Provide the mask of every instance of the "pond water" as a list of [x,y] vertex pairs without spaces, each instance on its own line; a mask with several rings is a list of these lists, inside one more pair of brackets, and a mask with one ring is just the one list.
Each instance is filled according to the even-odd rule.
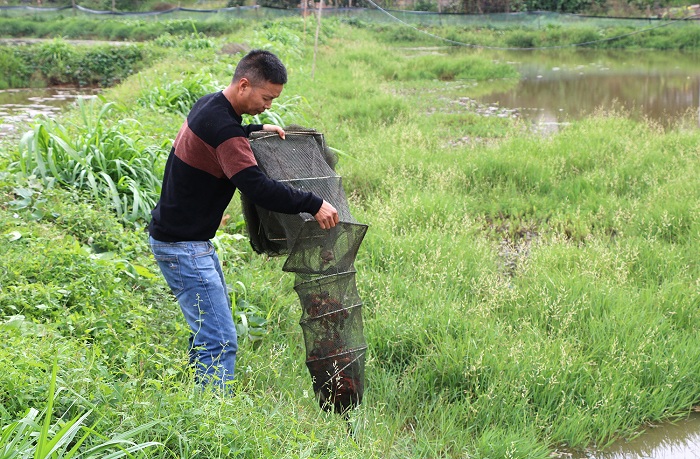
[[20,135],[19,131],[27,128],[27,123],[39,115],[44,114],[51,117],[55,116],[68,104],[79,98],[95,97],[98,91],[93,89],[61,88],[40,88],[36,89],[16,89],[0,90],[0,137],[5,137],[13,135]]
[[591,453],[581,458],[590,459],[637,459],[641,458],[660,459],[695,459],[700,458],[700,415],[696,413],[688,418],[672,423],[666,423],[659,426],[646,428],[645,432],[633,440],[627,441],[620,441],[614,444],[603,453]]
[[622,109],[634,118],[652,120],[669,127],[681,119],[700,127],[700,52],[605,50],[568,49],[564,50],[517,51],[495,52],[495,59],[514,64],[522,74],[520,82],[513,88],[496,92],[476,98],[477,102],[488,106],[514,110],[515,115],[530,121],[543,130],[556,131],[561,124],[593,113],[599,109]]

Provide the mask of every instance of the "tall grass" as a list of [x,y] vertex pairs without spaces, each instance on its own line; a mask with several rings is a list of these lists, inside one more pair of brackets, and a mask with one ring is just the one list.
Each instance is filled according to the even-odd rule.
[[[477,444],[458,443],[476,457],[505,457],[510,444],[513,457],[543,457],[531,447],[540,442],[576,448],[603,446],[619,435],[629,435],[642,424],[689,410],[698,400],[697,333],[686,328],[699,320],[695,237],[699,231],[697,206],[683,204],[697,202],[697,133],[658,135],[655,130],[614,117],[585,122],[552,139],[509,139],[490,149],[465,148],[429,155],[431,142],[417,135],[418,125],[397,123],[384,129],[385,140],[364,138],[354,151],[383,151],[382,157],[343,165],[347,184],[360,184],[370,166],[378,170],[374,192],[362,195],[360,219],[371,223],[357,270],[361,293],[366,301],[367,336],[370,342],[372,383],[387,380],[374,401],[391,413],[408,413],[392,426],[395,437],[384,453],[400,449],[401,432],[410,427],[422,441],[452,449],[458,431],[468,432]],[[638,185],[610,190],[622,170],[643,167],[626,178],[645,176],[653,186]],[[565,179],[552,170],[542,171],[550,159],[568,172]],[[425,446],[413,455],[425,458],[436,451]],[[675,207],[665,198],[675,192],[683,196]],[[428,413],[422,408],[434,404],[440,407]],[[603,143],[589,142],[598,133]]]
[[158,111],[167,111],[184,116],[188,114],[194,104],[198,99],[206,94],[222,89],[221,84],[210,74],[198,73],[179,79],[160,82],[156,84],[149,83],[137,100],[140,105]]
[[[601,49],[671,49],[696,50],[700,44],[700,31],[694,21],[680,21],[652,29],[653,25],[646,24],[634,26],[626,25],[603,26],[591,24],[574,24],[537,26],[509,25],[502,27],[494,27],[487,24],[460,26],[426,26],[415,29],[400,25],[372,24],[367,27],[376,30],[381,40],[390,44],[400,43],[405,46],[431,45],[456,46],[472,45],[476,47],[526,48],[579,46]],[[444,38],[451,41],[440,40]]]
[[131,120],[120,120],[108,126],[105,118],[108,112],[114,108],[112,103],[101,104],[93,99],[87,102],[80,98],[78,102],[81,123],[70,127],[62,125],[59,121],[45,117],[39,120],[32,129],[22,137],[17,160],[12,166],[26,177],[37,176],[50,182],[87,191],[93,198],[106,204],[114,210],[118,216],[128,221],[146,220],[159,195],[160,184],[159,161],[160,152],[158,147],[140,147],[137,136],[133,135],[136,123]]
[[[59,457],[64,459],[81,458],[110,458],[133,457],[132,454],[159,444],[152,442],[137,444],[130,440],[131,437],[151,428],[156,422],[150,422],[128,432],[114,436],[108,439],[102,434],[94,430],[94,426],[88,427],[83,425],[91,411],[67,420],[58,420],[53,424],[53,406],[57,388],[56,383],[57,367],[54,362],[49,389],[47,406],[41,420],[38,410],[31,408],[22,419],[4,427],[0,439],[0,455],[7,459],[31,457],[35,459],[47,459]],[[102,442],[90,447],[84,447],[86,440],[93,435],[104,438]]]
[[[403,82],[400,102],[421,108],[428,98],[440,117],[409,109],[368,129],[356,121],[334,124],[356,108],[352,98],[334,97],[337,105],[319,119],[331,143],[355,154],[357,161],[341,163],[340,170],[355,202],[356,217],[371,224],[357,263],[358,281],[365,304],[366,331],[372,355],[369,364],[373,393],[368,416],[377,423],[380,409],[396,422],[381,423],[383,455],[390,457],[399,450],[415,457],[457,457],[467,451],[470,457],[545,457],[541,442],[556,447],[604,446],[619,435],[630,435],[643,423],[686,412],[698,399],[695,332],[687,333],[687,325],[698,320],[696,245],[692,242],[698,235],[697,131],[662,131],[656,126],[629,121],[623,114],[601,113],[546,139],[527,134],[516,125],[491,130],[475,116],[467,119],[476,126],[458,123],[466,116],[439,110],[446,103],[419,84],[414,92]],[[381,65],[365,66],[370,54],[347,47],[328,56],[320,75],[333,75],[324,85],[306,86],[302,93],[338,95],[339,81],[360,67],[367,81],[375,81],[398,56]],[[467,144],[448,142],[469,133],[481,140]],[[376,85],[369,89],[388,99],[399,96]]]

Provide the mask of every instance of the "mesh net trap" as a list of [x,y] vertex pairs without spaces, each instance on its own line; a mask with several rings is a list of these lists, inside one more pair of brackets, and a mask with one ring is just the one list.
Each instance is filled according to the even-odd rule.
[[295,290],[299,297],[302,309],[301,322],[306,352],[306,364],[311,376],[313,389],[322,409],[342,414],[360,404],[364,391],[364,373],[366,345],[363,332],[362,303],[356,288],[354,261],[368,226],[357,222],[351,214],[340,176],[335,173],[336,157],[326,145],[322,134],[314,130],[297,127],[286,127],[286,140],[281,140],[276,133],[256,132],[251,135],[250,144],[259,166],[269,177],[293,187],[312,192],[332,204],[338,210],[340,222],[333,228],[324,231],[310,214],[304,213],[289,215],[272,212],[255,205],[245,196],[241,194],[242,208],[252,247],[257,252],[273,256],[288,255],[282,270],[295,274]]

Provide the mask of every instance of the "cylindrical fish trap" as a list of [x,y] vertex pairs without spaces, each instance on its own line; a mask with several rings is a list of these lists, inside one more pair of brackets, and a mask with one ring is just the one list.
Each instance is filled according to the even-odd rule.
[[364,390],[364,377],[365,349],[364,348],[313,360],[307,359],[306,364],[312,377],[312,385],[320,406],[324,410],[344,414],[361,403]]
[[322,409],[339,413],[343,413],[361,403],[364,390],[364,363],[366,347],[363,331],[361,310],[362,304],[356,288],[354,271],[321,277],[300,283],[294,287],[299,296],[302,307],[302,316],[300,322],[304,336],[306,351],[306,363],[312,378],[313,389]]
[[334,167],[337,157],[326,145],[322,135],[314,130],[289,128],[286,140],[282,140],[275,134],[260,132],[251,134],[251,147],[260,168],[271,178],[285,183],[290,187],[313,192],[336,207],[340,221],[334,228],[323,230],[310,214],[285,215],[259,208],[249,199],[242,196],[242,206],[252,246],[256,251],[274,256],[288,254],[283,270],[296,273],[296,290],[300,298],[302,309],[301,323],[306,347],[306,363],[312,378],[312,386],[322,409],[345,414],[361,402],[364,391],[364,373],[366,345],[363,333],[361,309],[362,305],[355,282],[354,261],[368,226],[356,221],[351,214],[340,176],[335,173]]

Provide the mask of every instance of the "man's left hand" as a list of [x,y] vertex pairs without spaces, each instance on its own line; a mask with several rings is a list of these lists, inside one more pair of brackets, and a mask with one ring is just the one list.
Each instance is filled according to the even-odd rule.
[[272,132],[276,132],[279,136],[280,138],[285,139],[285,132],[282,127],[276,125],[268,124],[264,124],[263,127],[263,131]]

